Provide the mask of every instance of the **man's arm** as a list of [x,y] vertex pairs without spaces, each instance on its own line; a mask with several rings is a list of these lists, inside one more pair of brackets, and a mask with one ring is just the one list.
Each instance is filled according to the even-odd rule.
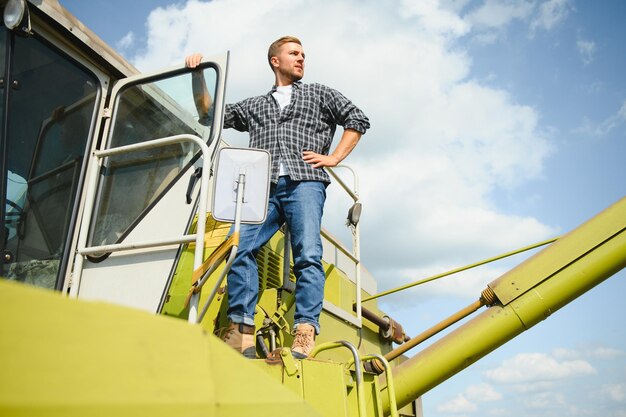
[[[212,99],[207,88],[203,73],[200,69],[192,73],[192,87],[194,102],[199,116],[201,120],[207,117],[212,104]],[[185,59],[186,66],[190,68],[195,68],[202,62],[202,54],[197,53],[187,56]]]
[[306,163],[311,164],[314,168],[327,167],[335,167],[349,155],[356,146],[360,139],[362,134],[356,130],[348,128],[344,130],[344,131],[339,143],[333,152],[329,155],[324,155],[316,153],[312,151],[303,151],[303,159]]

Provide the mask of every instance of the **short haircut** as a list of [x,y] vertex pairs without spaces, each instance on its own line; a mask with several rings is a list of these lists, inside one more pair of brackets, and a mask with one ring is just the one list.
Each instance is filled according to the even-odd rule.
[[278,55],[280,47],[286,43],[292,42],[297,44],[302,45],[301,41],[297,38],[293,36],[283,36],[275,41],[271,44],[268,50],[268,62],[273,71],[273,67],[271,64],[271,58]]

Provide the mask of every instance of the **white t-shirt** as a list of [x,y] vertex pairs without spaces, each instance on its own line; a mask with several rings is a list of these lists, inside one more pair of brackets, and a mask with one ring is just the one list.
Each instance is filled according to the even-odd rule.
[[[292,90],[292,86],[291,84],[287,86],[277,86],[276,91],[272,95],[276,100],[279,106],[281,111],[289,104],[291,100]],[[279,162],[279,176],[283,176],[289,174],[287,169],[281,158]]]

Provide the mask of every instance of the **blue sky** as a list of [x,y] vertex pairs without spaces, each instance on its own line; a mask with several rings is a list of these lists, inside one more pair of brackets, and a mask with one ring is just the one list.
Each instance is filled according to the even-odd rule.
[[[264,58],[268,43],[286,33],[300,36],[308,56],[305,81],[325,83],[342,91],[368,113],[373,126],[346,162],[358,170],[364,209],[362,219],[363,256],[365,265],[378,279],[379,289],[387,289],[565,233],[626,195],[626,42],[626,1],[525,0],[319,1],[294,0],[148,1],[65,0],[60,3],[142,70],[153,70],[180,63],[186,54],[197,51],[209,55],[232,51],[227,98],[232,101],[268,91],[273,80]],[[621,272],[535,327],[424,396],[424,413],[426,417],[519,416],[626,416],[626,334],[625,327],[626,271]],[[474,301],[487,284],[524,257],[425,285],[384,301],[382,306],[414,335]],[[325,220],[332,232],[342,236],[343,210],[326,209]],[[245,144],[245,138],[226,131],[226,139]],[[341,200],[330,194],[327,208]]]

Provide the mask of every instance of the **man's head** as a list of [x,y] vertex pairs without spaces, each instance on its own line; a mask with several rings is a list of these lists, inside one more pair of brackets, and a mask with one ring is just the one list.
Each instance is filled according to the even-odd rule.
[[292,36],[284,36],[270,44],[268,51],[268,61],[270,66],[275,74],[277,85],[287,85],[299,80],[304,76],[304,65],[305,55],[300,40]]

